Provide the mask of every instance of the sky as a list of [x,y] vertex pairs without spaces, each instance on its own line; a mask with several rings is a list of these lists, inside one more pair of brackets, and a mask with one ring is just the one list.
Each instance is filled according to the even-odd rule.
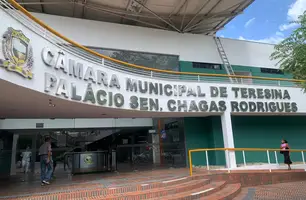
[[298,16],[303,13],[306,9],[306,0],[255,0],[255,2],[248,7],[245,11],[234,19],[224,27],[225,28],[221,30],[216,34],[220,37],[231,38],[235,39],[255,41],[259,42],[277,44],[285,38],[289,36],[292,31],[296,28],[296,24],[289,23],[292,21],[297,20]]

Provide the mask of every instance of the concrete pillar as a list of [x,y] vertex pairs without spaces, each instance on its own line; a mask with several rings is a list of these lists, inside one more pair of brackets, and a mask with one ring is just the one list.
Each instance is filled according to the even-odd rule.
[[[225,112],[221,117],[222,130],[223,134],[224,146],[226,148],[235,148],[234,143],[233,132],[232,128],[231,113],[229,112]],[[226,163],[227,167],[231,168],[235,168],[237,167],[236,160],[235,152],[233,151],[229,151],[229,153],[226,153],[225,151]]]
[[163,165],[163,158],[162,154],[163,150],[163,143],[161,137],[161,132],[164,128],[164,120],[160,118],[156,118],[158,119],[153,119],[154,128],[156,131],[156,133],[152,134],[152,143],[156,145],[154,145],[153,154],[153,161],[156,166],[159,165]]
[[155,165],[159,165],[161,163],[160,154],[160,143],[159,134],[155,134],[157,133],[153,134],[152,135],[152,142],[154,147],[153,150],[153,162]]
[[10,175],[16,175],[16,156],[17,144],[19,136],[19,134],[14,134],[13,137],[12,151],[11,160],[11,166]]

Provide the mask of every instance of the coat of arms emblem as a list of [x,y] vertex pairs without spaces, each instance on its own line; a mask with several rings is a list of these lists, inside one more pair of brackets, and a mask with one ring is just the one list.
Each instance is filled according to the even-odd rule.
[[5,59],[0,59],[0,67],[3,67],[10,71],[16,72],[26,78],[32,79],[33,76],[32,71],[34,61],[33,58],[33,52],[32,48],[30,44],[30,39],[25,36],[21,30],[16,30],[10,27],[4,34],[3,37],[2,46],[3,54]]

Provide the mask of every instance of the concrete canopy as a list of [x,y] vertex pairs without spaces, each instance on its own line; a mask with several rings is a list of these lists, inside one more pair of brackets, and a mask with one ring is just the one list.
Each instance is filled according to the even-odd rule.
[[181,33],[191,33],[198,34],[213,35],[235,17],[251,4],[255,0],[39,0],[19,0],[18,2],[28,10],[34,12],[71,17],[115,23],[154,28],[180,32]]
[[214,113],[187,113],[183,112],[179,113],[162,113],[158,112],[154,113],[150,112],[144,112],[129,110],[123,112],[122,109],[115,109],[103,107],[97,107],[89,105],[80,105],[76,102],[71,102],[60,98],[52,97],[49,95],[26,89],[17,85],[0,79],[0,92],[1,96],[0,101],[0,119],[19,118],[49,118],[53,119],[54,118],[58,119],[63,118],[141,118],[170,117],[202,116],[214,115]]

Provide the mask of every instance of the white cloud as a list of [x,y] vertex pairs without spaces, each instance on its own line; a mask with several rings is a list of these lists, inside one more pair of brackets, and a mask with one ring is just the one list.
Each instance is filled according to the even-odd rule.
[[244,27],[246,28],[250,25],[255,21],[255,18],[253,18],[249,20],[245,23]]
[[282,31],[288,30],[298,27],[298,24],[292,23],[288,24],[283,24],[279,26],[279,30]]
[[[290,21],[294,21],[298,20],[298,18],[306,9],[306,0],[297,0],[292,4],[291,4],[288,10],[287,15],[287,20]],[[292,24],[294,23],[288,24],[290,23],[286,23],[279,26],[279,30],[282,31],[289,30],[298,27],[298,24]]]
[[306,0],[296,0],[290,7],[287,14],[288,20],[293,21],[297,20],[298,19],[299,15],[303,14],[303,13],[306,9]]
[[238,36],[240,37],[237,39],[242,40],[251,41],[263,43],[274,44],[276,44],[280,42],[284,39],[284,34],[280,32],[276,32],[275,34],[269,37],[257,40],[251,39],[247,39],[242,36]]

